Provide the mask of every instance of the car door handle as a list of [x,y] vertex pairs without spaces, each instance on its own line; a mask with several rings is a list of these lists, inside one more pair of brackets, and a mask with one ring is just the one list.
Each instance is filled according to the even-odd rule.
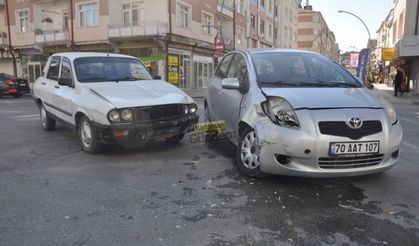
[[56,86],[53,87],[59,89],[60,87],[56,85]]
[[46,83],[44,82],[40,83],[43,85],[46,85]]

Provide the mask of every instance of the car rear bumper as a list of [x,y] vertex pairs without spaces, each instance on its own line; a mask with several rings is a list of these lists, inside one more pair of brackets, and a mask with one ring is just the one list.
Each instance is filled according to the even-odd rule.
[[[262,172],[274,174],[307,177],[334,177],[355,176],[364,175],[381,172],[394,166],[397,162],[399,158],[399,150],[402,139],[402,130],[399,123],[392,126],[383,125],[383,131],[374,135],[366,136],[358,140],[354,140],[347,138],[320,134],[316,128],[302,130],[277,126],[268,119],[264,119],[257,124],[254,128],[257,134],[258,143],[260,154],[260,167]],[[380,147],[377,154],[340,157],[330,156],[329,151],[330,142],[356,142],[358,141],[379,141]]]
[[148,123],[121,124],[119,125],[103,125],[96,123],[92,123],[101,137],[102,142],[107,143],[117,143],[128,147],[141,145],[153,139],[171,137],[189,132],[193,130],[193,125],[197,123],[199,119],[199,115],[196,114],[192,115],[188,115],[177,119],[160,121]]

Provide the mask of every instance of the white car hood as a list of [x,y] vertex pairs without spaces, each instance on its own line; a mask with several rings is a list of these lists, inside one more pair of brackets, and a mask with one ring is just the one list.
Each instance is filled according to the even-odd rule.
[[160,80],[145,80],[143,81],[108,82],[92,83],[86,83],[85,86],[93,93],[112,104],[117,108],[137,107],[168,104],[191,103],[194,101],[187,94],[175,86]]
[[261,90],[267,97],[281,97],[285,99],[296,109],[306,108],[310,109],[329,108],[382,108],[375,94],[367,89],[363,88],[266,88],[266,87]]

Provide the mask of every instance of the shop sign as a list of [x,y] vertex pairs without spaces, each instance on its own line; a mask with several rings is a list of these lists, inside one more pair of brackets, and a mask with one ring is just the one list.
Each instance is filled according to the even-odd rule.
[[395,57],[395,48],[382,48],[382,60],[385,61],[393,61]]
[[178,84],[179,78],[179,56],[177,55],[169,55],[168,58],[168,82],[174,84]]

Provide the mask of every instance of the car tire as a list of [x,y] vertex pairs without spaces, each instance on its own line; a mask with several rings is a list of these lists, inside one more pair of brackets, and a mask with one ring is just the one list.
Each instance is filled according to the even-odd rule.
[[40,116],[41,124],[44,130],[48,131],[52,131],[54,130],[56,125],[56,121],[55,120],[48,116],[47,112],[43,104],[41,104],[40,107]]
[[166,142],[170,144],[174,144],[178,143],[184,138],[185,134],[183,133],[184,134],[177,135],[170,137],[166,138]]
[[259,159],[260,149],[255,145],[257,144],[256,135],[255,131],[251,127],[247,127],[242,133],[239,140],[236,153],[236,163],[239,171],[246,175],[251,177],[260,178],[266,176],[266,173],[261,172],[260,167]]
[[22,94],[14,94],[13,97],[18,98],[22,97]]
[[82,149],[87,153],[92,154],[97,154],[102,152],[103,150],[103,145],[104,144],[100,143],[98,135],[96,130],[89,119],[85,116],[82,116],[82,117],[79,122],[78,126],[79,138]]

